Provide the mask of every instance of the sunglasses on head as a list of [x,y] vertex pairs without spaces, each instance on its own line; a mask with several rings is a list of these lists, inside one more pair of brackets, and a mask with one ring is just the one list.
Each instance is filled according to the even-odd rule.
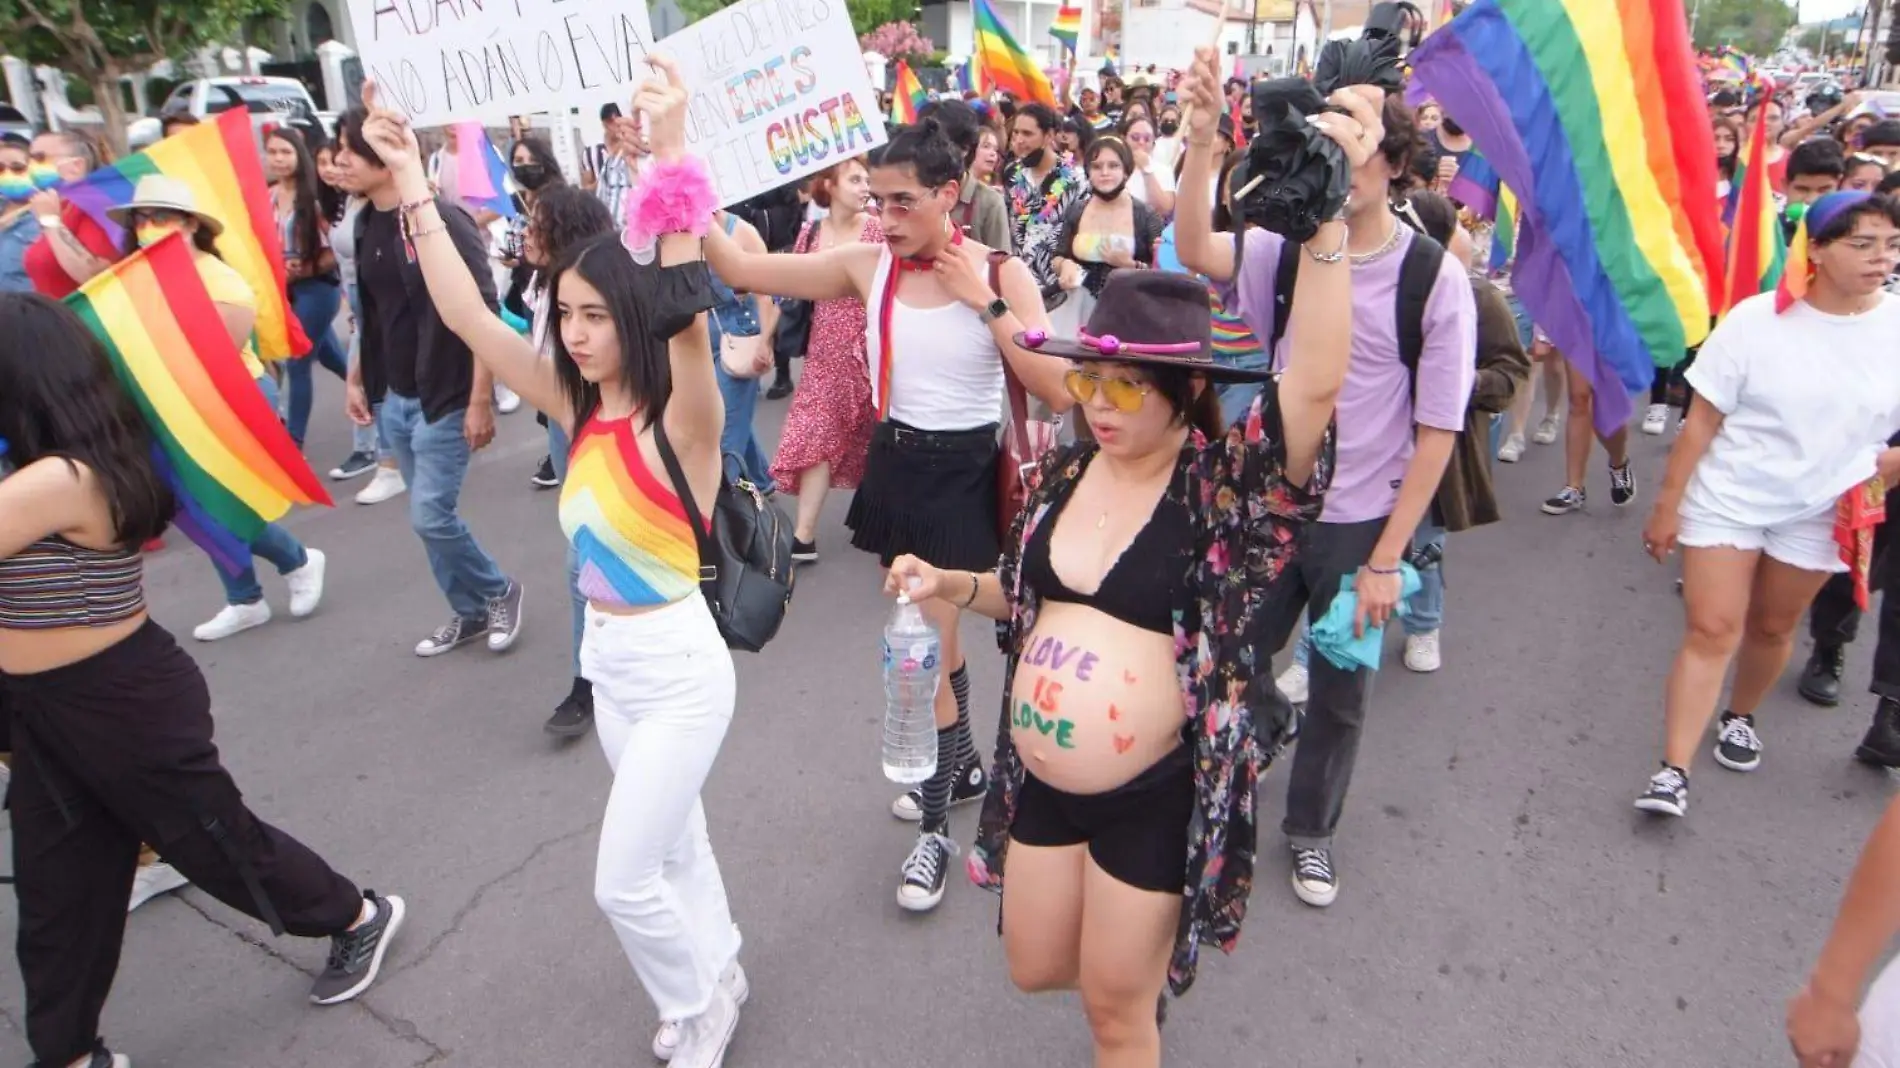
[[1117,411],[1128,414],[1138,411],[1153,387],[1149,384],[1111,375],[1105,375],[1073,367],[1064,376],[1065,389],[1078,404],[1089,404],[1099,390],[1108,403]]

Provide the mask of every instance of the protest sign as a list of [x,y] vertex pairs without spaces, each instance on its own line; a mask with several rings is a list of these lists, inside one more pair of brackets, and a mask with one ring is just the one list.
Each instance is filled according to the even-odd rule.
[[691,97],[687,129],[689,150],[706,161],[723,205],[729,205],[819,171],[884,143],[886,135],[844,0],[743,0],[666,38],[657,48],[677,61]]
[[349,11],[365,74],[377,81],[384,103],[404,111],[418,127],[442,126],[466,119],[501,125],[510,116],[629,101],[640,83],[653,74],[644,59],[654,40],[644,0],[349,0]]

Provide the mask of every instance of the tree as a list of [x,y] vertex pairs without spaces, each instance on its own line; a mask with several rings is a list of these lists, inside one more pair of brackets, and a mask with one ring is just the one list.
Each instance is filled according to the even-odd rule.
[[909,21],[886,23],[860,38],[859,45],[863,50],[880,54],[891,60],[907,59],[914,67],[935,51],[935,46],[929,38],[922,36]]
[[105,122],[104,136],[115,154],[125,152],[127,119],[119,87],[120,77],[142,70],[161,60],[183,61],[205,46],[236,41],[247,18],[283,14],[284,0],[33,0],[0,0],[0,26],[15,27],[6,32],[5,48],[34,63],[52,65],[89,87]]
[[846,6],[855,32],[863,37],[884,24],[913,19],[921,14],[920,0],[846,0]]
[[1758,58],[1771,55],[1780,45],[1786,32],[1794,25],[1796,13],[1784,0],[1701,0],[1696,24],[1695,45],[1707,51],[1725,43]]

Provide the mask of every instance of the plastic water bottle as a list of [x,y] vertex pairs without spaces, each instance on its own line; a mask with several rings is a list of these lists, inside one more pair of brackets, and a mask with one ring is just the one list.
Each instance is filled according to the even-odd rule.
[[908,597],[901,594],[883,634],[882,666],[887,705],[883,729],[882,765],[888,780],[909,786],[922,783],[935,775],[938,760],[935,701],[941,674],[940,635]]

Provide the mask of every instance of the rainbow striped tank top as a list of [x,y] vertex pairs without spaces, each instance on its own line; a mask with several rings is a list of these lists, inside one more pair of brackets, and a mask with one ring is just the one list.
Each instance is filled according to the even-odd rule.
[[578,589],[588,600],[612,606],[645,607],[674,603],[698,592],[700,563],[697,544],[683,504],[665,480],[655,478],[640,453],[632,418],[604,422],[597,415],[586,423],[574,440],[559,504],[559,521],[579,560]]

